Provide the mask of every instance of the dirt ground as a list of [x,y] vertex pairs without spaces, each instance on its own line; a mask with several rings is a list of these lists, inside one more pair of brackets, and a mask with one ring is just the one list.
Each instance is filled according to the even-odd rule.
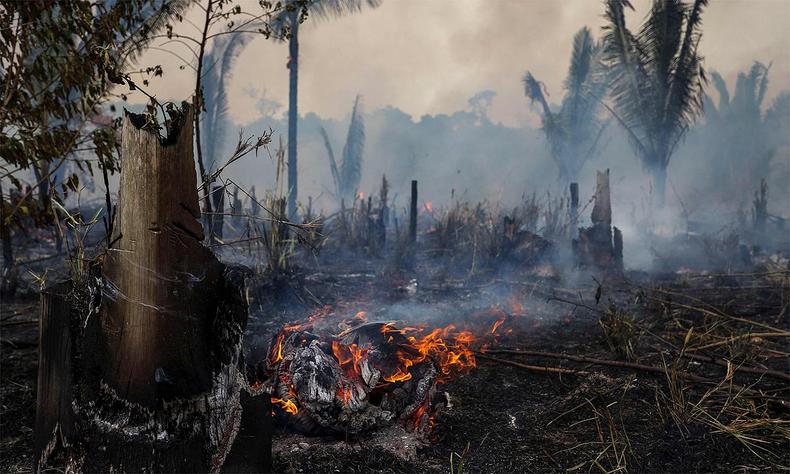
[[[275,435],[274,463],[276,472],[480,472],[493,473],[569,471],[594,472],[780,472],[790,465],[787,433],[788,405],[755,396],[748,402],[760,408],[747,412],[763,421],[746,427],[729,412],[712,410],[723,405],[722,396],[734,406],[742,401],[732,394],[744,386],[787,400],[787,381],[738,372],[729,380],[724,366],[687,361],[681,369],[708,379],[714,384],[688,382],[673,392],[669,368],[662,373],[536,356],[487,353],[477,359],[478,367],[439,387],[437,393],[452,405],[435,414],[435,426],[411,457],[382,449],[374,434],[344,439],[310,439],[279,430]],[[626,280],[599,285],[589,275],[570,281],[542,277],[534,272],[499,274],[454,280],[433,270],[433,263],[409,275],[384,275],[379,261],[362,261],[352,270],[339,271],[331,262],[273,291],[267,282],[257,287],[246,338],[250,358],[285,322],[302,320],[317,306],[332,305],[338,312],[364,310],[380,321],[396,319],[438,324],[472,320],[479,311],[495,306],[507,309],[507,301],[517,301],[525,311],[507,321],[513,332],[496,340],[491,347],[577,355],[608,360],[625,360],[654,367],[669,367],[672,359],[658,348],[662,340],[676,347],[691,326],[705,328],[706,337],[721,328],[710,313],[720,312],[738,318],[752,318],[786,332],[790,328],[785,283],[770,285],[756,276],[669,275],[661,280],[636,273],[626,275]],[[37,299],[34,294],[2,304],[2,323],[0,472],[27,472],[31,470],[37,363]],[[604,335],[600,319],[614,309],[633,316],[640,329],[630,357],[623,357]],[[760,353],[747,360],[750,364],[787,372],[786,339],[761,338]],[[582,375],[537,372],[502,361],[587,372]],[[688,413],[672,408],[675,396],[685,397],[678,406],[690,406]],[[716,333],[725,342],[731,336]],[[706,413],[720,423],[705,420]]]

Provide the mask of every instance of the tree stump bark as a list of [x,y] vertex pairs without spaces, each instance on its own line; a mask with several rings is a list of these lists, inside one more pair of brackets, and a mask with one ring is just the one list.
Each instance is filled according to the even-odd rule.
[[186,104],[165,139],[145,128],[145,118],[127,113],[123,124],[122,163],[116,231],[117,244],[84,275],[74,275],[70,293],[46,292],[42,308],[37,429],[38,469],[46,465],[54,442],[63,441],[67,470],[95,472],[217,472],[233,444],[241,419],[241,393],[248,389],[243,373],[241,341],[247,318],[246,268],[224,266],[203,243],[193,154],[192,111]]
[[595,203],[591,215],[592,226],[585,228],[579,228],[579,238],[573,242],[578,265],[583,266],[593,266],[605,271],[618,272],[622,271],[622,235],[616,227],[613,235],[609,175],[608,168],[605,173],[598,171],[596,177]]
[[41,304],[41,315],[39,319],[39,363],[37,385],[37,409],[35,425],[34,450],[37,454],[34,460],[34,467],[37,472],[40,465],[57,447],[70,446],[74,435],[74,414],[71,403],[73,396],[73,377],[70,364],[73,355],[70,306],[67,299],[71,289],[71,282],[62,282],[42,291],[40,300]]

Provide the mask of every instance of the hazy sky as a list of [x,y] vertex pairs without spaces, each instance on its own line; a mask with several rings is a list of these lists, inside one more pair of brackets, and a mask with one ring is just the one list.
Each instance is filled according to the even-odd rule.
[[[593,0],[385,0],[380,8],[327,21],[310,18],[300,31],[301,51],[299,100],[300,114],[314,112],[325,117],[342,118],[349,113],[355,94],[363,94],[368,110],[393,104],[417,119],[424,114],[450,113],[467,107],[467,99],[479,91],[489,89],[496,92],[490,117],[511,126],[538,122],[522,92],[521,78],[527,69],[546,84],[552,102],[560,100],[562,83],[567,70],[572,37],[579,28],[588,25],[599,38],[604,2]],[[713,0],[703,15],[704,33],[701,48],[707,70],[717,70],[732,84],[738,71],[748,68],[753,60],[774,63],[770,73],[769,101],[781,90],[790,88],[790,0]],[[259,117],[257,105],[261,96],[287,105],[288,90],[287,45],[256,37],[239,58],[230,87],[230,113],[235,122],[246,124]],[[195,74],[189,68],[179,72],[177,61],[161,51],[149,51],[142,57],[141,65],[162,64],[166,76],[153,82],[151,88],[162,99],[180,100],[190,98]],[[636,30],[649,7],[649,0],[632,0],[638,10],[628,17],[630,29]],[[193,9],[187,16],[198,24],[200,11]],[[250,12],[257,8],[257,2],[241,2]],[[184,32],[193,27],[181,25]],[[143,101],[139,95],[131,100]]]

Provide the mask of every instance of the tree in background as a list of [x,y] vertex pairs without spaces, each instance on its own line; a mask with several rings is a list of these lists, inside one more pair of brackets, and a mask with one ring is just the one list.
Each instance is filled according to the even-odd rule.
[[559,178],[564,189],[571,182],[577,182],[582,168],[587,160],[596,153],[605,124],[597,118],[601,97],[606,91],[606,81],[599,67],[601,46],[594,41],[588,28],[584,27],[574,36],[571,60],[567,78],[564,83],[565,93],[559,111],[553,113],[544,95],[542,84],[528,71],[524,78],[525,95],[540,104],[542,109],[542,129],[548,142],[551,155],[559,170]]
[[732,95],[723,78],[716,72],[711,73],[711,81],[718,93],[718,102],[708,95],[705,96],[705,125],[700,131],[706,145],[705,152],[716,165],[712,170],[716,183],[729,183],[725,186],[717,186],[724,195],[732,196],[732,188],[749,193],[760,185],[760,180],[770,175],[772,159],[780,147],[788,145],[788,106],[790,102],[790,92],[781,93],[769,108],[763,108],[770,67],[755,61],[749,70],[738,74]]
[[[14,264],[9,229],[21,217],[31,217],[34,223],[45,227],[53,222],[52,199],[63,199],[69,187],[62,185],[62,197],[52,185],[52,178],[67,161],[92,174],[94,158],[105,175],[118,169],[116,130],[120,122],[102,119],[103,109],[113,97],[112,85],[126,82],[121,78],[125,73],[130,91],[138,88],[128,74],[159,75],[162,68],[150,67],[136,71],[129,70],[139,53],[149,45],[156,32],[164,28],[170,18],[179,16],[189,2],[185,0],[131,0],[125,1],[51,0],[5,1],[0,11],[0,153],[3,159],[0,169],[0,179],[8,179],[12,186],[1,188],[15,195],[13,199],[2,198],[2,236],[6,271]],[[24,184],[23,172],[32,169],[36,181]],[[72,190],[79,188],[76,174],[67,179]],[[33,191],[38,193],[39,200],[29,199]]]
[[670,160],[678,145],[702,110],[705,76],[698,48],[701,37],[701,13],[708,0],[695,0],[689,5],[680,0],[655,0],[649,14],[638,33],[634,35],[625,25],[624,7],[633,8],[628,0],[606,0],[603,61],[610,74],[610,91],[613,107],[607,107],[626,131],[631,143],[646,169],[652,174],[656,203],[660,207],[664,206],[667,170]]
[[352,202],[359,188],[361,177],[362,160],[365,141],[365,131],[361,98],[358,94],[352,110],[351,118],[346,141],[343,151],[341,166],[337,166],[332,146],[324,127],[320,129],[327,151],[335,187],[335,193],[338,200],[343,200],[347,203]]
[[[287,161],[288,177],[288,217],[293,219],[296,213],[298,192],[297,171],[297,130],[298,112],[297,108],[299,44],[298,36],[299,26],[309,14],[324,18],[339,16],[360,11],[364,5],[374,8],[381,4],[381,0],[285,0],[286,8],[273,19],[272,24],[276,30],[281,31],[280,37],[287,37],[289,42],[289,57],[287,65],[289,72],[288,142],[288,157]],[[292,8],[297,4],[301,8]]]

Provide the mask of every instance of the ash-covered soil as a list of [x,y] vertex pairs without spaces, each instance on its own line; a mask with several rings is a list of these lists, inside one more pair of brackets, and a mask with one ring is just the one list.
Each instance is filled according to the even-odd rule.
[[[384,433],[328,438],[310,438],[278,428],[274,441],[274,465],[276,472],[590,472],[723,472],[744,471],[779,472],[790,465],[787,434],[788,412],[788,384],[775,378],[739,373],[728,379],[726,367],[687,360],[681,369],[711,380],[712,384],[688,382],[673,392],[668,374],[545,357],[489,353],[496,360],[477,358],[478,367],[438,387],[437,395],[445,406],[435,414],[435,427],[422,439],[397,427]],[[692,326],[708,333],[689,336],[700,347],[731,338],[710,313],[720,312],[787,331],[789,327],[787,277],[777,283],[754,275],[721,277],[671,274],[659,282],[641,274],[629,274],[625,281],[604,281],[600,286],[588,275],[576,275],[573,281],[541,276],[540,271],[453,279],[427,268],[395,276],[383,272],[380,263],[371,260],[350,271],[331,264],[276,283],[260,282],[254,292],[246,340],[248,363],[260,360],[270,339],[285,322],[300,321],[317,308],[329,304],[338,313],[366,310],[371,320],[401,320],[439,325],[481,318],[480,327],[486,327],[485,309],[496,305],[511,316],[507,322],[512,331],[490,342],[490,350],[501,348],[565,354],[663,367],[672,365],[672,347],[678,348]],[[31,471],[37,361],[37,302],[31,297],[2,304],[2,336],[0,472]],[[747,335],[741,338],[758,346],[758,353],[736,342],[716,345],[700,355],[728,347],[734,360],[787,373],[787,338]],[[604,337],[600,319],[613,308],[633,316],[640,328],[626,357]],[[744,412],[744,424],[761,415],[764,423],[751,428],[731,423],[733,414],[713,411],[729,396],[734,407],[746,399],[731,396],[735,386],[761,391],[767,398],[748,398],[758,409]],[[571,369],[585,374],[545,373],[509,365],[502,360],[542,367]],[[771,332],[743,324],[754,334]],[[510,309],[513,302],[521,306],[519,312]],[[652,292],[657,287],[673,294]],[[674,396],[686,397],[673,405]],[[694,412],[695,405],[708,411]],[[726,431],[740,426],[744,431]],[[764,420],[778,420],[776,426]]]

